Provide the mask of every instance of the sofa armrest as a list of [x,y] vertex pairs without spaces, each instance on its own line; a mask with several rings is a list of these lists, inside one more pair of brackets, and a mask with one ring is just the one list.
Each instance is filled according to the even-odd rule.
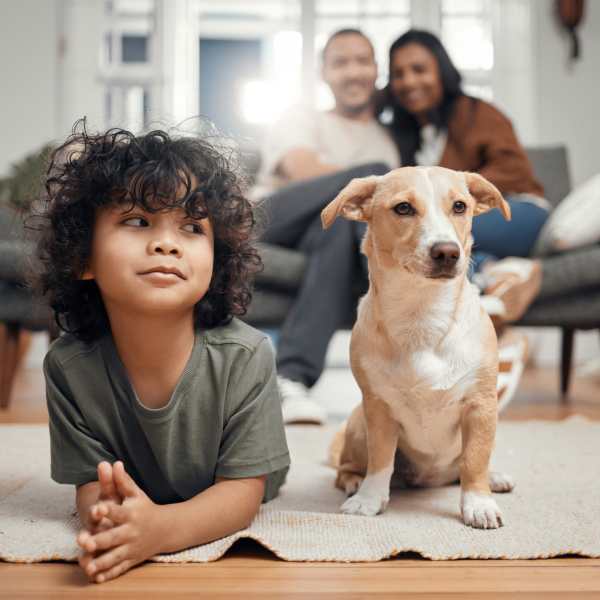
[[539,295],[540,300],[551,297],[569,294],[583,289],[600,289],[600,245],[590,245],[542,258],[542,267],[543,273],[541,289]]
[[29,258],[32,254],[32,245],[26,242],[18,240],[0,240],[0,280],[19,282],[25,281],[28,267],[28,262]]
[[257,275],[256,282],[258,287],[264,287],[284,291],[295,291],[299,288],[306,266],[306,258],[301,252],[270,244],[260,243],[257,246],[263,261],[264,269]]

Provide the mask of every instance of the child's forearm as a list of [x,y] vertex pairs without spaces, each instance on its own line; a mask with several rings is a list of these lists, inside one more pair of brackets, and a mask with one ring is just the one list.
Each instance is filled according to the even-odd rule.
[[221,480],[200,494],[184,502],[160,506],[160,511],[165,533],[160,552],[175,552],[186,548],[203,544],[227,536],[248,526],[257,513],[263,498],[265,477],[258,478]]

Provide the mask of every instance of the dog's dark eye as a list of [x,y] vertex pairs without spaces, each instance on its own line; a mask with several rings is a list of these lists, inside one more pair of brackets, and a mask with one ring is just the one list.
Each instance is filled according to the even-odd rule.
[[466,209],[466,205],[464,202],[460,201],[456,201],[455,203],[454,201],[453,209],[454,213],[459,214],[460,214],[464,213]]
[[399,215],[406,216],[414,215],[416,211],[410,203],[406,202],[402,202],[394,206],[393,210]]

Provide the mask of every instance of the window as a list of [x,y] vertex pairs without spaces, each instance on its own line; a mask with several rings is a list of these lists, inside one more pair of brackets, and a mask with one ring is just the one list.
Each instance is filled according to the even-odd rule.
[[[237,127],[237,134],[253,135],[260,126],[275,119],[287,108],[300,100],[302,75],[302,43],[299,0],[218,0],[198,0],[198,14],[200,42],[200,58],[199,97],[200,113],[207,116],[229,132],[231,127]],[[222,89],[216,90],[206,85],[208,78],[219,78]],[[218,103],[218,94],[223,97],[219,107],[223,114],[217,119],[213,113]],[[219,52],[214,51],[218,43],[220,48]]]
[[[316,0],[316,10],[315,21],[316,27],[315,48],[319,56],[329,36],[339,29],[351,27],[359,29],[369,37],[374,47],[379,73],[377,84],[382,87],[386,84],[388,77],[388,53],[391,43],[411,27],[411,5],[410,0]],[[330,89],[320,80],[317,84],[317,95],[316,104],[318,108],[323,109],[331,108],[334,104]]]
[[105,0],[105,19],[104,50],[102,54],[101,72],[105,85],[105,123],[106,127],[119,126],[137,131],[148,126],[152,104],[152,92],[158,75],[153,49],[156,37],[156,11],[155,0]]
[[144,35],[133,35],[123,34],[121,40],[121,46],[122,50],[121,63],[144,63],[148,61],[148,36]]
[[379,69],[378,86],[387,82],[389,45],[411,26],[432,31],[440,36],[463,77],[465,91],[487,99],[492,99],[492,72],[495,61],[492,31],[492,9],[499,0],[180,0],[105,0],[106,24],[102,57],[102,74],[106,83],[106,124],[147,125],[151,108],[159,117],[183,119],[205,113],[230,134],[254,137],[265,124],[276,119],[286,109],[301,102],[323,109],[332,106],[333,100],[327,86],[319,80],[320,53],[328,36],[336,30],[347,27],[360,28],[373,42]]
[[492,33],[491,4],[490,0],[442,0],[440,9],[441,33],[442,40],[456,66],[463,76],[464,88],[467,93],[489,100],[493,99],[492,80],[492,70],[494,66],[494,53]]

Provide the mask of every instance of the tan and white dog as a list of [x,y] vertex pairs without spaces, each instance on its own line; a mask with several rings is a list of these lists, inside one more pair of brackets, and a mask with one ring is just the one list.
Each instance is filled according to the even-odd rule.
[[338,216],[369,223],[361,248],[369,263],[369,290],[361,301],[351,339],[351,368],[364,397],[332,444],[332,456],[338,471],[336,485],[351,495],[340,508],[344,513],[375,516],[386,508],[391,487],[440,486],[461,480],[461,511],[464,524],[479,528],[496,528],[502,525],[501,513],[490,492],[507,492],[513,488],[511,477],[488,471],[497,424],[497,341],[492,323],[480,305],[478,290],[466,279],[472,244],[471,228],[473,216],[497,208],[510,220],[510,208],[496,188],[479,174],[458,172],[438,167],[409,167],[394,170],[384,176],[355,179],[322,211],[323,227],[328,228]]

